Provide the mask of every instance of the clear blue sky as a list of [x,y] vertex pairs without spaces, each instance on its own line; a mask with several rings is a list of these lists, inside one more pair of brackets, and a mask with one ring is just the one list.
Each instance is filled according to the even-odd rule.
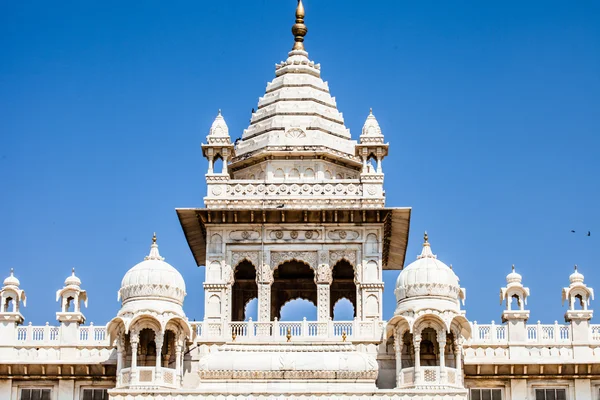
[[[455,269],[467,291],[467,317],[481,323],[500,320],[499,289],[514,262],[530,290],[531,322],[562,320],[561,290],[576,263],[590,286],[600,289],[600,3],[596,1],[452,1],[336,1],[306,0],[307,46],[311,59],[318,62],[355,139],[371,106],[390,145],[390,155],[384,162],[388,206],[413,206],[407,263],[419,253],[424,229],[428,231],[434,253]],[[233,138],[240,136],[268,81],[274,78],[274,64],[286,58],[293,41],[290,28],[294,20],[295,0],[254,1],[4,2],[0,5],[0,243],[2,280],[13,266],[28,296],[25,319],[39,325],[55,319],[55,295],[73,266],[90,296],[87,320],[104,325],[118,311],[117,292],[123,274],[148,253],[152,232],[157,231],[161,254],[184,275],[187,283],[186,312],[190,318],[202,319],[204,268],[196,267],[175,214],[175,207],[202,207],[206,163],[199,149],[218,110],[222,109]],[[389,318],[395,307],[393,288],[398,271],[385,272],[384,318]],[[591,304],[600,314],[600,301]]]

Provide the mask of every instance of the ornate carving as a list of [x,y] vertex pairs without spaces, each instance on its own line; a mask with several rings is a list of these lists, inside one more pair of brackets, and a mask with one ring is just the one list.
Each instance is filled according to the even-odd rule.
[[304,234],[305,238],[309,240],[312,239],[313,235],[313,231],[306,231]]
[[270,321],[270,310],[271,292],[271,288],[269,284],[264,283],[258,285],[258,297],[259,301],[258,318],[259,321]]
[[264,263],[260,266],[260,267],[258,271],[257,278],[260,284],[261,283],[272,283],[273,281],[273,270],[268,264]]
[[211,190],[212,194],[216,196],[218,196],[222,194],[222,188],[219,186],[213,186]]
[[285,137],[294,138],[305,138],[306,136],[305,132],[302,129],[298,128],[291,128],[285,133]]
[[355,266],[356,260],[356,250],[333,250],[329,252],[329,263],[332,267],[342,259],[345,259],[356,268]]
[[260,264],[259,261],[259,251],[232,251],[231,261],[232,260],[231,264],[234,268],[241,262],[245,259],[252,263],[257,269]]
[[282,239],[283,237],[283,232],[280,230],[276,231],[275,230],[275,235],[276,239]]
[[320,264],[317,271],[316,280],[318,283],[322,283],[331,284],[332,280],[332,271],[328,264]]
[[330,285],[320,284],[318,286],[318,321],[326,321],[329,319],[330,293]]
[[298,231],[294,231],[296,230],[292,231],[291,230],[290,237],[293,239],[297,239],[298,237]]
[[329,232],[328,233],[328,237],[333,240],[353,240],[358,238],[360,234],[356,231],[348,230],[334,230]]
[[284,262],[294,260],[304,262],[310,266],[314,271],[316,268],[317,255],[316,251],[287,251],[285,252],[271,252],[271,266],[274,270],[278,266]]

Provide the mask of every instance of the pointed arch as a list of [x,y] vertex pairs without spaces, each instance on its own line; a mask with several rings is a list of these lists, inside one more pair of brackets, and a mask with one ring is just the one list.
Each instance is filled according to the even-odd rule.
[[355,280],[355,267],[349,262],[345,256],[341,256],[332,269],[332,279],[330,287],[330,317],[335,318],[334,309],[337,302],[342,299],[346,299],[351,303],[353,310],[353,317],[356,317],[356,311],[357,307],[356,302],[356,294],[357,290]]
[[232,321],[245,321],[245,310],[248,303],[251,299],[258,298],[258,287],[256,282],[257,278],[257,268],[247,256],[241,256],[239,261],[235,266],[233,271],[234,279],[232,287]]
[[317,289],[315,281],[315,270],[309,263],[302,261],[290,256],[281,258],[277,263],[273,273],[273,282],[271,288],[271,317],[280,319],[282,306],[292,300],[299,298],[305,299],[316,305],[317,303]]

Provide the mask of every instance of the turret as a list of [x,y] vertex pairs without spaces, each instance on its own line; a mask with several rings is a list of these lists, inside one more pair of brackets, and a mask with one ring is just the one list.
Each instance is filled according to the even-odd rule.
[[15,335],[16,331],[15,326],[23,323],[24,318],[20,311],[21,303],[24,307],[26,304],[26,298],[25,291],[20,289],[20,282],[14,275],[13,269],[11,269],[10,275],[4,280],[2,289],[0,291],[0,336],[3,340],[3,342],[10,343],[16,339]]
[[590,299],[594,299],[594,294],[593,289],[587,286],[584,282],[584,275],[579,272],[576,265],[574,271],[569,277],[570,283],[569,287],[562,288],[562,303],[568,301],[569,307],[565,314],[565,321],[570,322],[572,326],[573,340],[576,342],[589,340],[590,325],[590,321],[593,315],[593,310],[589,309]]
[[[234,145],[231,142],[227,125],[221,113],[220,109],[209,131],[207,138],[207,144],[202,144],[203,155],[208,159],[208,167],[207,176],[212,176],[216,175],[226,179],[229,177],[228,168],[228,163],[235,155]],[[219,159],[222,159],[222,171],[214,171],[214,162]]]
[[515,271],[515,267],[513,264],[512,271],[506,277],[507,286],[500,289],[500,303],[506,302],[506,309],[502,314],[502,322],[509,322],[509,340],[520,341],[525,341],[526,337],[526,333],[525,324],[529,317],[530,312],[524,308],[527,303],[527,298],[530,294],[529,288],[523,286],[522,281],[522,276]]

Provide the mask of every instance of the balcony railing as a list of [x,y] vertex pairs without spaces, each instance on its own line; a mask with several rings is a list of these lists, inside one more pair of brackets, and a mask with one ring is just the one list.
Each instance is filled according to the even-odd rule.
[[199,341],[260,341],[266,339],[277,341],[307,341],[328,340],[339,341],[372,340],[376,341],[381,340],[385,322],[376,320],[370,321],[337,321],[317,322],[304,320],[302,321],[285,321],[255,322],[251,320],[240,322],[213,322],[209,321],[193,322],[192,326],[195,331]]
[[177,375],[175,369],[160,367],[138,367],[134,368],[123,368],[120,373],[119,378],[119,386],[144,386],[177,387]]
[[401,387],[417,387],[421,385],[429,386],[436,385],[461,386],[461,377],[457,370],[449,367],[431,366],[422,366],[418,368],[418,375],[416,372],[414,367],[403,368],[400,373]]
[[[22,345],[57,345],[60,341],[60,327],[47,324],[43,326],[33,326],[31,323],[25,326],[18,326],[16,334],[17,342]],[[78,344],[85,345],[109,345],[105,326],[94,326],[92,322],[89,326],[79,326]]]
[[[541,324],[538,320],[537,324],[526,325],[526,341],[532,343],[566,343],[571,341],[571,325],[562,325],[557,322],[553,324]],[[506,325],[497,325],[493,322],[490,324],[481,325],[474,322],[472,325],[472,336],[471,343],[484,344],[506,344],[508,341],[508,333]],[[592,340],[600,340],[600,326],[592,326],[591,331]],[[596,334],[596,339],[593,338]]]

